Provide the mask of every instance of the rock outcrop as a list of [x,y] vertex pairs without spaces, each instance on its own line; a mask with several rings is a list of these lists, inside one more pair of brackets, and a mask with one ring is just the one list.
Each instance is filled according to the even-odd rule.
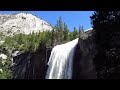
[[47,64],[51,51],[51,49],[49,48],[44,47],[46,46],[42,46],[35,52],[30,53],[32,52],[26,52],[19,55],[13,58],[13,62],[15,63],[13,67],[12,66],[13,75],[13,79],[44,79],[45,77],[46,72],[47,68]]
[[97,77],[95,67],[93,60],[97,52],[95,48],[94,35],[94,30],[90,30],[88,31],[87,31],[80,36],[77,47],[76,48],[76,49],[73,62],[73,69],[74,67],[73,72],[73,79],[96,79]]
[[42,32],[44,29],[44,31],[48,30],[50,31],[52,30],[52,26],[50,24],[43,20],[31,14],[24,13],[21,13],[17,14],[0,14],[0,31],[6,35],[10,35],[17,34],[21,33],[28,34],[32,33],[33,31],[36,32],[40,32],[38,31]]

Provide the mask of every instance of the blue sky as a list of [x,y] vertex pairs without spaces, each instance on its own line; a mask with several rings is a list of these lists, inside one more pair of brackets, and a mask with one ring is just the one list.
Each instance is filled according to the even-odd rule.
[[[93,11],[25,11],[23,12],[27,12],[35,15],[41,18],[49,23],[54,26],[55,25],[57,20],[58,20],[59,16],[61,16],[64,23],[65,22],[67,24],[70,31],[73,31],[73,28],[76,27],[78,29],[79,26],[82,25],[83,25],[85,30],[91,28],[90,19],[91,14],[92,16]],[[19,13],[23,11],[0,11],[0,14],[6,14]]]

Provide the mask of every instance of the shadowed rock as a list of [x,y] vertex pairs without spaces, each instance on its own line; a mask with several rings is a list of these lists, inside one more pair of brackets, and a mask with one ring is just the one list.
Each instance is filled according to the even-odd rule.
[[82,34],[79,39],[78,44],[76,48],[76,49],[73,62],[74,62],[73,65],[73,69],[74,67],[73,72],[73,79],[95,79],[97,78],[96,73],[95,67],[94,65],[93,58],[94,58],[97,51],[95,50],[94,35],[94,31],[90,30],[91,31],[88,31]]
[[30,52],[26,52],[19,55],[13,58],[15,64],[12,68],[13,74],[13,79],[44,79],[45,77],[46,72],[47,68],[47,63],[49,55],[50,57],[51,49],[47,49],[45,46],[41,46],[37,51],[32,53]]

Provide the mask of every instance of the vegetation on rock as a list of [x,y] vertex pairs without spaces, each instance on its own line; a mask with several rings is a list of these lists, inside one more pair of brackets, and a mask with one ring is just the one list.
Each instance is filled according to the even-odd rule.
[[[79,34],[76,28],[75,27],[73,32],[70,32],[66,23],[64,21],[64,25],[63,26],[62,18],[60,17],[52,31],[45,31],[36,33],[32,32],[33,33],[26,35],[28,34],[24,34],[18,33],[20,34],[15,34],[12,36],[5,36],[1,31],[0,36],[0,38],[3,38],[0,40],[4,40],[4,43],[0,45],[0,50],[3,50],[1,49],[6,48],[6,52],[8,53],[5,53],[7,56],[8,57],[6,62],[4,66],[0,62],[0,68],[4,70],[2,71],[4,72],[0,73],[0,78],[3,79],[8,79],[12,77],[12,74],[10,69],[11,67],[11,55],[13,50],[19,51],[22,52],[26,52],[28,51],[32,53],[32,52],[36,52],[36,50],[40,49],[41,44],[46,46],[46,48],[52,47],[58,44],[62,44],[72,40],[79,37]],[[2,59],[0,60],[1,61],[2,61]]]

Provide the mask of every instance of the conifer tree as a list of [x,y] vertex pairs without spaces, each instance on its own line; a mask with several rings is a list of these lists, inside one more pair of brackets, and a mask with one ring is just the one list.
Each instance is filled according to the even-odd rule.
[[64,24],[64,28],[63,33],[64,37],[64,41],[67,41],[68,39],[68,31],[69,33],[68,28],[65,22]]
[[54,27],[51,33],[51,47],[53,47],[54,43]]
[[68,34],[69,38],[69,41],[72,41],[73,39],[73,32],[69,32],[69,36]]
[[54,27],[54,42],[55,44],[58,43],[59,35],[58,28],[59,24],[58,26],[58,21],[57,19],[57,23]]
[[84,31],[83,26],[80,26],[79,29],[79,38],[80,36],[80,35],[84,33]]
[[74,28],[73,35],[73,39],[76,39],[78,35],[78,32],[75,26]]
[[62,17],[60,15],[58,23],[59,26],[58,27],[58,34],[59,36],[58,35],[59,41],[59,43],[62,43],[63,39],[63,26]]
[[34,30],[31,35],[30,42],[31,40],[30,45],[30,49],[31,51],[35,51],[35,47],[36,49],[35,44],[35,35]]
[[94,62],[96,67],[97,75],[99,79],[119,79],[120,73],[119,74],[120,69],[119,68],[120,64],[119,61],[120,63],[119,59],[120,60],[119,56],[120,50],[120,43],[116,43],[119,42],[120,42],[119,39],[120,41],[120,11],[95,11],[93,15],[89,18],[91,18],[91,23],[93,28],[95,32],[95,38],[97,53],[96,57],[94,58]]

